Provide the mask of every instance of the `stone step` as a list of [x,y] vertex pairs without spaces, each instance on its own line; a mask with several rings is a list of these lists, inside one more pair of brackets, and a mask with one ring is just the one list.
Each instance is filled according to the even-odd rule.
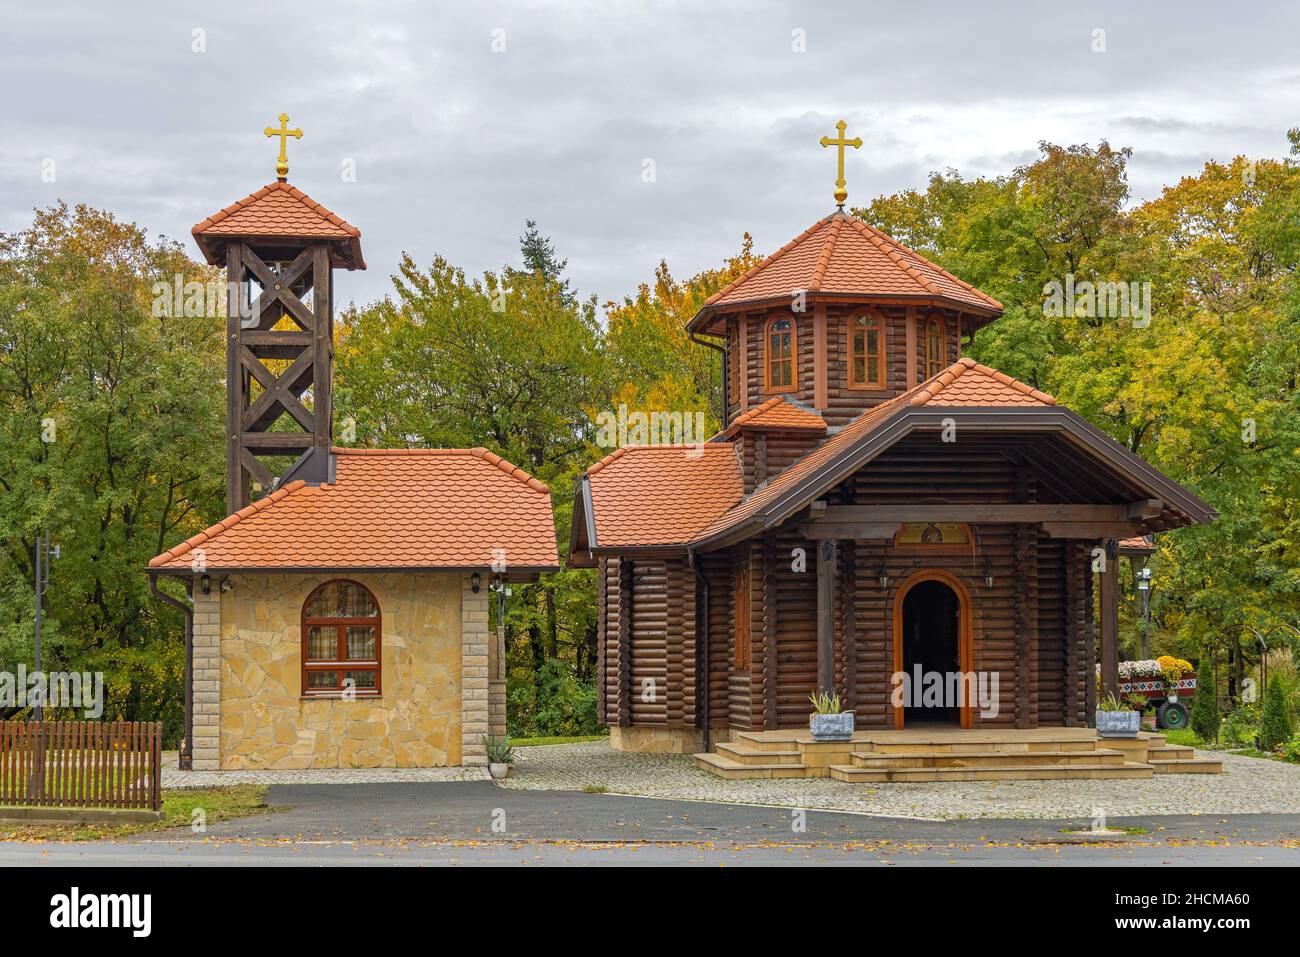
[[1196,756],[1195,751],[1192,747],[1177,745],[1162,745],[1154,747],[1148,746],[1148,759],[1151,763],[1194,760]]
[[891,770],[901,768],[1021,767],[1030,766],[1093,765],[1124,766],[1125,754],[1119,750],[1096,749],[1088,751],[1059,750],[1055,751],[970,751],[939,753],[922,752],[881,754],[874,752],[853,752],[850,763],[855,767]]
[[797,750],[760,750],[745,742],[718,743],[715,750],[718,755],[743,765],[766,765],[797,764],[801,762],[801,752]]
[[802,763],[787,763],[771,765],[746,765],[714,753],[698,753],[693,756],[696,766],[726,779],[775,778],[792,778],[809,776],[807,770]]
[[859,768],[852,765],[833,765],[829,767],[830,778],[842,781],[894,782],[898,783],[915,782],[1088,779],[1149,778],[1153,773],[1152,767],[1142,764],[1126,763],[1121,765],[1105,764],[1085,764],[1026,766],[998,766],[994,765],[966,768],[913,768],[871,769]]
[[1217,774],[1223,772],[1222,763],[1219,759],[1205,758],[1191,758],[1172,761],[1155,761],[1150,764],[1155,774]]
[[916,740],[893,742],[854,742],[854,750],[863,753],[870,752],[880,754],[927,754],[1002,753],[1008,754],[1073,752],[1092,753],[1096,746],[1096,741],[1062,740],[1018,741],[984,741],[974,740],[967,742],[940,741],[930,742]]

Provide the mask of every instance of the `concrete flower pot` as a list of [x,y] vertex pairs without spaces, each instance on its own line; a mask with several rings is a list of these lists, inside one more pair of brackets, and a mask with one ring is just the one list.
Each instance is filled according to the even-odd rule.
[[1096,722],[1096,728],[1100,736],[1104,738],[1135,738],[1140,730],[1142,713],[1133,710],[1115,711],[1103,711],[1099,710],[1095,712]]
[[854,712],[848,711],[835,714],[810,714],[810,732],[815,741],[850,741],[854,730]]
[[489,770],[490,774],[493,779],[504,779],[508,777],[510,771],[511,765],[504,763],[489,763]]

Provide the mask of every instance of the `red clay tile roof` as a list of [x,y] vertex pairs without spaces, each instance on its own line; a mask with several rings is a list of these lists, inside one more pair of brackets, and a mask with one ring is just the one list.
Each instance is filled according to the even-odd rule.
[[595,528],[588,530],[594,548],[679,545],[688,541],[699,531],[740,500],[743,486],[735,449],[731,444],[705,444],[700,445],[650,446],[623,446],[587,469],[585,480],[589,486]]
[[343,262],[335,263],[350,268],[365,268],[359,244],[360,230],[286,182],[275,181],[203,220],[192,228],[192,233],[211,265],[224,265],[221,240],[233,237],[259,238],[263,239],[283,237],[336,240],[350,251],[353,264]]
[[933,378],[861,414],[820,445],[699,532],[694,539],[700,541],[714,537],[738,525],[772,503],[807,477],[845,452],[872,431],[894,412],[906,406],[967,407],[987,407],[1054,406],[1056,399],[1002,373],[964,356]]
[[507,569],[547,570],[559,567],[549,488],[485,448],[445,450],[388,450],[336,449],[336,481],[315,487],[295,480],[150,561],[149,568],[189,571],[200,546],[207,569],[416,569],[489,568],[495,560],[494,549],[503,549]]
[[739,415],[719,436],[730,437],[743,430],[811,432],[825,432],[828,426],[820,415],[788,400],[783,396],[776,396]]
[[1002,304],[920,256],[879,230],[849,214],[837,212],[821,220],[708,299],[688,327],[697,331],[708,316],[734,307],[763,302],[789,302],[794,291],[803,289],[809,296],[822,295],[860,299],[901,298],[950,305],[992,317],[1002,313]]
[[1118,545],[1121,554],[1150,554],[1155,552],[1156,547],[1153,541],[1147,536],[1136,536],[1136,537],[1119,540]]

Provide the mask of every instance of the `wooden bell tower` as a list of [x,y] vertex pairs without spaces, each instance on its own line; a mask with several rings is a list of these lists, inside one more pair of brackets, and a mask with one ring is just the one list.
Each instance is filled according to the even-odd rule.
[[332,312],[332,277],[334,268],[365,269],[357,229],[287,183],[286,137],[301,138],[302,130],[289,130],[283,113],[279,130],[267,126],[266,135],[281,138],[276,181],[197,224],[191,232],[209,263],[227,269],[226,379],[227,385],[227,509],[231,514],[251,504],[256,486],[265,494],[292,478],[321,483],[331,478],[333,317]]

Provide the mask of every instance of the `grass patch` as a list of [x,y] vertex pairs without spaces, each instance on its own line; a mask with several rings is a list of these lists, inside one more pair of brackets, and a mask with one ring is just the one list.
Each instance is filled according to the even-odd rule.
[[227,787],[200,789],[168,790],[163,792],[163,820],[154,823],[113,825],[109,824],[77,825],[0,823],[0,840],[23,841],[73,841],[119,839],[138,833],[177,827],[191,827],[194,809],[202,808],[208,825],[224,820],[271,812],[272,808],[265,803],[266,785],[237,785]]
[[1253,748],[1248,748],[1233,750],[1226,752],[1234,755],[1278,761],[1282,761],[1281,756],[1275,753],[1266,752]]
[[599,784],[586,784],[581,787],[582,793],[595,794],[602,794],[607,792],[606,786]]
[[609,739],[607,734],[599,735],[510,738],[509,743],[515,747],[522,747],[543,746],[601,741]]
[[1169,744],[1205,749],[1213,746],[1205,744],[1191,728],[1172,730],[1166,730],[1155,732],[1164,735]]

